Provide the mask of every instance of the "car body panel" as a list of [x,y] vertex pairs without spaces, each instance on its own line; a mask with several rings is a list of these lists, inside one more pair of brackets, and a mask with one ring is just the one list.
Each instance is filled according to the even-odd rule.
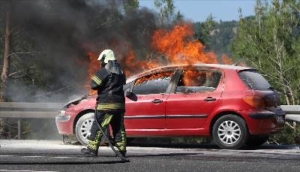
[[171,94],[168,98],[167,102],[166,119],[166,129],[181,129],[198,128],[202,128],[202,126],[216,106],[222,93],[222,92],[217,90],[213,92],[188,93],[188,94],[183,93]]
[[136,102],[128,98],[126,98],[126,107],[125,126],[129,129],[127,129],[129,133],[131,129],[164,129],[165,127],[165,115],[166,103],[167,95],[163,94],[154,94],[150,95],[139,95],[138,94]]

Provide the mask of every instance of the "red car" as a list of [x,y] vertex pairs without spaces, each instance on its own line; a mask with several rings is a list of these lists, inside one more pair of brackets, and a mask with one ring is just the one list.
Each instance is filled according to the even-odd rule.
[[[285,121],[285,114],[280,107],[280,96],[268,82],[256,69],[245,67],[231,65],[209,64],[197,64],[195,65],[178,65],[162,67],[147,71],[128,79],[124,89],[127,93],[126,103],[125,124],[127,137],[131,138],[138,137],[178,137],[192,136],[199,137],[212,137],[214,141],[220,148],[229,149],[238,149],[244,146],[258,146],[266,142],[271,134],[281,131],[283,129]],[[93,120],[96,95],[81,98],[67,103],[56,117],[56,123],[58,130],[61,135],[75,135],[79,142],[86,144],[91,124]]]

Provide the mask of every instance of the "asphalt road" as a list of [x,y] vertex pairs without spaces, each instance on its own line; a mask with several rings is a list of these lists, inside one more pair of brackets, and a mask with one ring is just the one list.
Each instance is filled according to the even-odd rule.
[[208,171],[212,172],[217,171],[231,172],[240,171],[244,172],[248,171],[277,172],[285,171],[292,172],[300,172],[300,150],[298,145],[265,145],[253,150],[229,150],[219,149],[212,145],[178,145],[162,144],[158,145],[148,144],[144,144],[129,146],[127,155],[130,161],[125,163],[115,156],[109,147],[102,147],[100,148],[98,157],[85,157],[81,155],[80,150],[84,146],[76,145],[66,145],[59,141],[15,140],[0,140],[0,171],[49,171],[73,172],[112,171],[120,171],[124,172],[131,171],[145,172],[168,171],[172,172],[181,171],[187,171],[191,172],[196,171]]

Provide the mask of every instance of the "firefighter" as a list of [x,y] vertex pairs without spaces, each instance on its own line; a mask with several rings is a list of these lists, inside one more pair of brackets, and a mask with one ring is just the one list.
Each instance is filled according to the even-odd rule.
[[95,119],[91,127],[91,133],[88,139],[88,143],[87,148],[84,148],[80,151],[84,154],[90,156],[98,156],[98,150],[102,136],[102,133],[98,125],[100,124],[103,129],[107,128],[110,123],[111,128],[112,128],[115,145],[123,156],[126,156],[126,136],[124,124],[125,100],[124,94],[123,87],[126,81],[125,75],[121,69],[119,64],[116,59],[112,50],[108,49],[102,51],[98,59],[100,62],[101,68],[95,74],[92,78],[90,84],[92,89],[97,90],[97,94]]

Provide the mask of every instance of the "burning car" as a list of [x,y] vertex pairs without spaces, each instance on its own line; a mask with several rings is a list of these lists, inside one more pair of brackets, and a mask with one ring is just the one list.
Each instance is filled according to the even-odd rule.
[[[229,149],[238,149],[245,145],[252,146],[258,146],[266,142],[271,134],[281,131],[283,129],[285,120],[285,114],[280,107],[280,96],[257,70],[249,67],[215,64],[196,64],[194,65],[177,65],[160,67],[142,73],[128,79],[124,89],[127,93],[126,102],[125,125],[127,137],[131,138],[140,137],[212,137],[214,141],[220,148]],[[75,135],[79,142],[83,144],[87,144],[87,138],[91,124],[94,119],[94,108],[96,101],[96,95],[92,96],[88,96],[72,101],[64,106],[56,117],[56,124],[60,135]]]

